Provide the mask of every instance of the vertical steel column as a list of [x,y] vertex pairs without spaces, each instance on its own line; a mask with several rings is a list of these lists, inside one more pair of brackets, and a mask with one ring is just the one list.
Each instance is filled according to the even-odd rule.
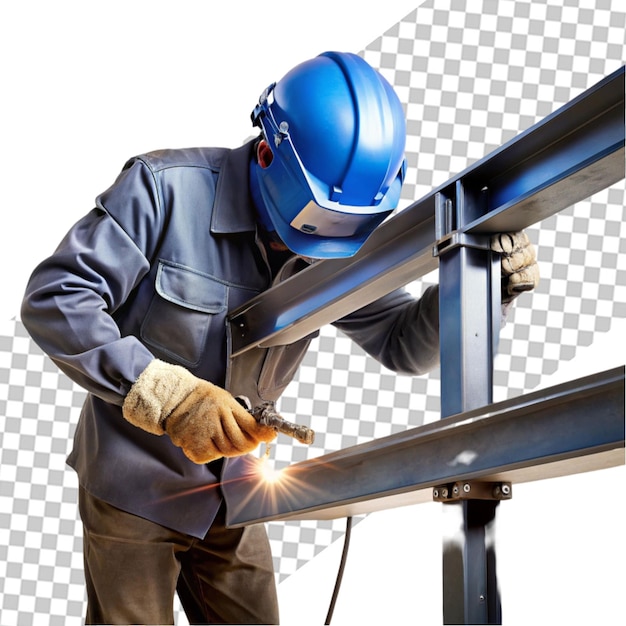
[[[472,189],[458,181],[438,194],[436,205],[436,226],[438,241],[435,252],[439,255],[441,383],[441,418],[490,404],[493,400],[493,358],[498,338],[500,298],[499,259],[490,251],[489,236],[471,235],[464,232],[464,227],[478,217],[484,209],[485,190]],[[456,513],[461,519],[455,533],[444,537],[443,558],[443,615],[445,624],[475,624],[502,623],[497,586],[493,545],[491,540],[497,502],[486,500],[465,500],[459,503],[444,504],[447,513]]]

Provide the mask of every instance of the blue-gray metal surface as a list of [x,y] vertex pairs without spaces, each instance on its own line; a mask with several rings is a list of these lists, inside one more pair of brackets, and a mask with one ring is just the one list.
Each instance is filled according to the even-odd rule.
[[[446,330],[440,336],[441,380],[441,418],[461,413],[492,403],[494,352],[499,333],[500,291],[499,259],[490,251],[489,236],[469,237],[465,234],[469,223],[483,212],[487,195],[480,183],[472,186],[458,181],[445,194],[441,192],[436,208],[436,230],[442,241],[454,230],[462,235],[458,237],[457,245],[440,247],[439,288],[440,328]],[[445,624],[471,624],[500,623],[500,604],[495,567],[488,567],[488,532],[495,522],[497,501],[471,500],[448,505],[457,509],[461,519],[457,531],[443,537],[443,615]]]
[[480,500],[468,500],[453,506],[458,509],[458,529],[465,537],[464,542],[450,541],[444,545],[443,558],[443,592],[444,624],[501,624],[502,614],[499,589],[497,585],[494,531],[498,501]]
[[516,483],[624,463],[624,368],[621,367],[453,416],[432,423],[286,467],[276,482],[266,481],[261,471],[263,462],[250,458],[247,478],[224,483],[223,489],[228,505],[227,524],[235,526],[261,521],[293,519],[321,519],[361,514],[393,505],[432,500],[431,487],[461,480],[511,480]]

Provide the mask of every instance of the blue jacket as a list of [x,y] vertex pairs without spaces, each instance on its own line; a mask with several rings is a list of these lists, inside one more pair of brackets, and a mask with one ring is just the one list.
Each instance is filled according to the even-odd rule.
[[[22,306],[22,320],[34,340],[69,377],[88,391],[67,462],[77,471],[80,483],[87,491],[117,507],[182,532],[199,537],[205,536],[223,499],[218,485],[224,462],[195,465],[165,436],[157,436],[138,429],[123,418],[120,406],[133,383],[154,357],[187,367],[193,374],[254,398],[276,399],[290,380],[306,349],[284,350],[261,373],[257,353],[255,366],[238,370],[234,389],[227,350],[227,313],[269,287],[272,279],[264,248],[258,239],[255,214],[249,191],[249,164],[253,156],[253,141],[237,149],[203,148],[158,151],[130,159],[113,185],[96,199],[96,207],[72,227],[53,254],[35,269],[29,281]],[[436,289],[430,288],[419,301],[400,289],[334,324],[388,368],[416,375],[434,367],[438,358],[438,318]],[[229,477],[236,471],[237,459],[230,459]],[[255,386],[261,377],[264,381],[262,388]]]

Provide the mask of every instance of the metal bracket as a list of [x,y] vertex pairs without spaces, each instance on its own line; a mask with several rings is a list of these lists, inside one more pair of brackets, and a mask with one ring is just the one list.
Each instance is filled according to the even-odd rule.
[[463,500],[508,500],[512,498],[512,486],[510,482],[465,481],[456,482],[440,485],[433,488],[433,500],[437,502],[448,503],[457,502]]
[[485,250],[491,250],[490,239],[491,235],[485,235],[473,234],[457,230],[449,233],[437,241],[433,246],[433,256],[438,257],[447,252],[459,247],[466,247]]
[[478,200],[476,192],[471,189],[467,189],[465,185],[459,181],[448,189],[446,193],[440,191],[435,194],[435,233],[436,239],[432,248],[433,257],[437,257],[458,247],[466,247],[484,250],[490,250],[490,235],[484,235],[466,232],[464,228],[471,214],[475,213],[475,207],[484,205],[487,188],[483,187],[478,194]]

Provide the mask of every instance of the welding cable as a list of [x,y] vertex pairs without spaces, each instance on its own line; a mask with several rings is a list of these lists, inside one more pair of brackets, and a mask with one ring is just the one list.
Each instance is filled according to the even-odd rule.
[[346,562],[350,542],[350,538],[352,526],[352,518],[350,515],[346,520],[346,528],[344,540],[344,544],[335,586],[326,618],[325,623],[326,626],[330,624],[341,584]]

